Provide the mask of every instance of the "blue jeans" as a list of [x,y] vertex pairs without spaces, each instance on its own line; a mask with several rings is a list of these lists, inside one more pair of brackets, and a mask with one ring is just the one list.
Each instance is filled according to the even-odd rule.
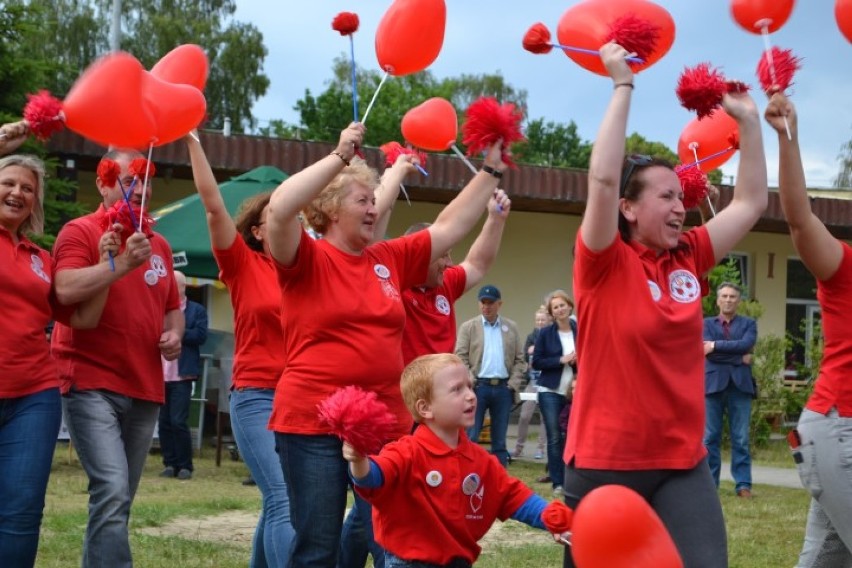
[[447,564],[441,565],[416,561],[408,561],[400,558],[388,552],[386,568],[471,568],[472,565],[464,560],[460,559],[456,559]]
[[341,537],[341,544],[338,568],[363,568],[366,564],[368,553],[373,555],[373,568],[385,568],[385,550],[375,542],[374,537],[372,519],[372,506],[353,490],[354,504],[344,522]]
[[192,457],[192,439],[188,421],[194,382],[190,380],[165,382],[165,404],[160,408],[159,417],[159,438],[163,461],[163,465],[172,467],[177,471],[182,469],[193,470]]
[[132,558],[129,541],[128,526],[131,506],[138,487],[150,447],[159,412],[159,405],[153,402],[135,399],[104,390],[72,390],[62,398],[63,409],[67,426],[81,463],[89,479],[89,513],[83,550],[82,568],[132,568]]
[[250,568],[279,568],[287,566],[295,532],[290,521],[290,503],[280,461],[275,450],[275,434],[266,427],[273,407],[274,389],[246,388],[232,390],[230,397],[230,414],[233,433],[241,455],[249,469],[262,495],[262,508],[254,536]]
[[506,381],[499,385],[493,386],[483,382],[477,381],[475,387],[477,403],[474,426],[468,430],[467,434],[471,441],[477,443],[484,422],[485,412],[489,410],[491,421],[490,429],[491,435],[491,453],[497,457],[501,464],[507,465],[509,456],[506,446],[506,438],[509,420],[514,396]]
[[291,556],[291,568],[334,568],[338,560],[343,520],[349,483],[348,464],[342,457],[342,442],[332,435],[304,435],[275,432],[275,439],[290,499],[291,520],[296,534]]
[[721,443],[723,428],[723,415],[727,411],[732,450],[731,455],[731,474],[735,482],[735,490],[752,488],[750,444],[749,437],[752,395],[741,391],[731,382],[724,391],[705,396],[706,408],[706,417],[704,439],[704,444],[708,452],[708,462],[715,484],[719,487],[721,463]]
[[0,399],[0,479],[0,558],[2,565],[15,568],[32,567],[35,563],[46,492],[54,450],[61,422],[61,402],[58,388],[52,388],[18,398]]
[[560,427],[560,415],[566,404],[566,397],[560,394],[551,392],[538,392],[538,399],[539,407],[545,426],[547,441],[548,476],[549,474],[554,488],[563,486],[564,476],[564,467],[563,456],[566,439],[566,432]]

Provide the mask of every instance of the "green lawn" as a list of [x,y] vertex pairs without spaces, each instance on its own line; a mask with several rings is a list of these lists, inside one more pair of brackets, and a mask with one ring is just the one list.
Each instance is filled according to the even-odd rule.
[[[225,453],[221,467],[215,466],[212,450],[206,449],[204,457],[195,461],[195,476],[190,482],[159,478],[160,458],[154,454],[150,456],[133,510],[131,528],[135,565],[141,568],[193,568],[198,567],[243,568],[248,565],[251,527],[261,500],[257,488],[240,485],[247,472],[243,463],[231,461]],[[808,503],[808,495],[802,490],[756,486],[754,500],[744,501],[734,497],[732,484],[724,483],[721,493],[722,504],[727,518],[730,568],[774,568],[794,565],[801,545]],[[61,444],[57,449],[49,486],[37,567],[64,567],[78,565],[86,522],[87,480],[76,458],[70,460],[67,445]],[[562,549],[546,534],[510,520],[483,541],[483,553],[476,566],[492,568],[511,566],[536,567],[561,566]],[[549,499],[551,486],[534,482],[543,472],[542,462],[515,461],[509,470]],[[769,458],[767,465],[781,465],[783,453],[770,451]],[[242,532],[227,523],[232,515],[243,521]],[[200,520],[211,518],[212,522],[205,526]],[[182,520],[181,528],[175,528],[175,520]]]

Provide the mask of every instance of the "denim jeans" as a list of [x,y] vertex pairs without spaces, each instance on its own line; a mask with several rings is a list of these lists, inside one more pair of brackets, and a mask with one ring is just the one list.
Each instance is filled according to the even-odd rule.
[[274,433],[267,428],[274,396],[274,389],[246,388],[232,390],[230,397],[230,415],[233,433],[241,455],[249,469],[262,495],[262,508],[254,536],[250,568],[282,568],[287,566],[295,532],[290,521],[290,503],[279,457],[276,453]]
[[474,426],[467,431],[467,435],[474,443],[478,443],[478,439],[484,422],[485,412],[489,410],[491,421],[490,429],[491,435],[491,446],[492,452],[505,467],[508,463],[508,452],[506,448],[506,439],[508,424],[514,398],[513,391],[509,388],[507,383],[494,386],[477,381],[475,388],[477,403]]
[[340,555],[338,562],[338,568],[363,568],[366,564],[368,553],[373,556],[373,568],[385,568],[385,550],[375,542],[374,537],[372,519],[372,506],[353,490],[354,504],[344,522],[341,537]]
[[564,465],[563,456],[566,439],[566,432],[560,427],[560,415],[567,402],[566,397],[560,394],[551,392],[538,392],[538,401],[545,427],[547,439],[547,446],[548,472],[554,488],[563,486],[564,474]]
[[45,501],[45,495],[56,442],[61,422],[61,402],[58,388],[52,388],[18,398],[0,399],[0,562],[3,566],[27,568],[34,566],[37,552],[40,528]]
[[291,557],[291,568],[334,568],[338,560],[343,520],[349,483],[348,464],[342,457],[342,442],[332,435],[304,435],[275,432],[275,439],[289,495],[291,519],[296,535]]
[[172,466],[176,472],[182,469],[193,470],[192,457],[192,439],[188,422],[191,399],[194,383],[190,380],[165,382],[165,403],[159,410],[159,438],[164,466]]
[[102,390],[69,391],[62,400],[67,425],[78,456],[89,480],[89,513],[83,550],[82,568],[130,568],[132,564],[128,527],[131,506],[140,481],[159,414],[159,404],[132,398]]
[[443,564],[441,565],[416,561],[408,561],[400,558],[388,552],[386,568],[471,568],[472,565],[466,561],[461,559],[456,559],[447,564]]
[[731,382],[724,391],[705,395],[706,409],[704,444],[708,452],[708,463],[715,483],[718,488],[720,481],[721,457],[721,444],[723,428],[723,414],[727,412],[732,449],[731,456],[731,474],[735,482],[735,490],[750,489],[752,484],[750,444],[749,438],[752,395],[741,391]]
[[852,453],[852,418],[840,417],[834,409],[825,415],[805,409],[802,413],[797,428],[802,442],[798,451],[802,461],[797,466],[802,483],[812,496],[807,522],[803,546],[796,568],[816,568],[824,566],[852,566],[852,483],[850,479],[850,457]]

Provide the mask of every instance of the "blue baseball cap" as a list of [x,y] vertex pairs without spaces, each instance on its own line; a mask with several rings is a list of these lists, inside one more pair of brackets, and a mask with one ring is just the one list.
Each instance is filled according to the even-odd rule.
[[485,299],[493,301],[497,301],[501,300],[501,294],[498,288],[492,285],[486,285],[479,290],[478,295],[478,300],[482,300]]

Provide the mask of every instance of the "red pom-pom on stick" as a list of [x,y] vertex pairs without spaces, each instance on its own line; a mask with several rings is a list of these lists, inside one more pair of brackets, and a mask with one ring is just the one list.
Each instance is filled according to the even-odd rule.
[[356,13],[348,12],[339,12],[334,18],[332,22],[332,29],[340,33],[341,36],[349,36],[358,30],[359,26],[359,18]]
[[634,53],[643,60],[647,60],[653,54],[661,35],[661,27],[648,20],[631,13],[628,13],[616,19],[610,24],[609,32],[605,38],[604,43],[614,41],[630,52]]
[[699,118],[709,116],[721,103],[723,96],[727,91],[726,81],[722,73],[712,68],[709,63],[700,63],[692,68],[685,68],[678,81],[676,89],[676,94],[682,106],[688,110],[695,110]]
[[680,181],[684,195],[683,200],[683,204],[686,209],[690,209],[698,206],[700,202],[708,196],[709,192],[707,177],[701,169],[693,164],[685,164],[674,169]]
[[385,404],[378,400],[375,392],[363,390],[355,386],[348,386],[337,391],[318,405],[320,421],[330,427],[333,434],[352,445],[362,455],[376,454],[383,444],[390,439],[397,425],[396,416],[390,412]]
[[786,91],[793,82],[793,76],[801,67],[801,59],[792,54],[792,50],[785,50],[773,46],[769,51],[765,51],[758,63],[756,72],[763,91],[769,95],[777,90]]
[[551,41],[551,33],[544,23],[539,22],[532,25],[525,34],[522,41],[524,49],[536,54],[548,54],[553,48]]
[[64,126],[62,108],[62,102],[54,97],[46,90],[41,90],[34,94],[27,94],[28,101],[23,111],[23,116],[27,123],[31,132],[40,140],[46,140],[53,134],[62,130]]
[[426,153],[413,149],[402,146],[399,142],[392,141],[380,146],[379,149],[385,154],[386,162],[386,166],[391,166],[395,163],[399,156],[404,154],[417,156],[421,167],[425,168],[426,160]]
[[97,169],[97,176],[102,182],[106,186],[111,188],[115,186],[119,177],[121,172],[120,167],[115,161],[109,158],[102,158],[99,163]]
[[525,140],[520,128],[523,117],[522,112],[512,103],[501,104],[495,99],[491,97],[481,97],[470,105],[466,112],[466,120],[462,128],[463,142],[467,147],[467,156],[475,156],[486,150],[498,140],[502,140],[503,147],[502,158],[503,162],[510,166],[515,166],[507,150],[515,142]]
[[552,501],[546,506],[542,512],[542,521],[548,531],[554,534],[561,534],[570,531],[572,527],[573,517],[573,510],[561,501]]
[[128,170],[131,175],[138,178],[141,181],[145,179],[146,173],[149,180],[156,176],[156,168],[153,162],[149,163],[147,159],[139,157],[131,161]]
[[[120,233],[121,243],[121,249],[126,244],[126,240],[136,231],[137,221],[140,217],[141,213],[141,207],[128,205],[128,202],[124,200],[119,200],[106,210],[105,214],[101,220],[101,227],[104,231],[111,228],[115,224],[120,224],[122,228]],[[146,216],[141,229],[148,238],[153,237],[153,232],[151,228],[156,222],[153,218]]]

